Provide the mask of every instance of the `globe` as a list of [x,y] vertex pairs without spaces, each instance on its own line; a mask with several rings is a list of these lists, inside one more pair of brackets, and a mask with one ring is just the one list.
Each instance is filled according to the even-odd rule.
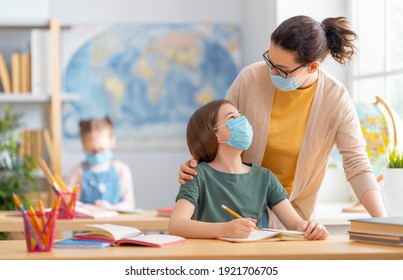
[[[377,103],[367,103],[359,102],[354,104],[357,112],[361,127],[362,132],[367,145],[366,146],[366,151],[372,166],[375,176],[380,180],[383,170],[387,165],[387,158],[389,151],[397,145],[396,141],[397,133],[400,132],[401,122],[400,118],[397,115],[381,98],[377,97]],[[335,164],[337,167],[342,168],[342,159],[340,154],[336,148],[332,155],[331,163]],[[398,128],[395,133],[394,127]],[[392,122],[391,113],[394,118]],[[390,110],[391,114],[387,111]]]

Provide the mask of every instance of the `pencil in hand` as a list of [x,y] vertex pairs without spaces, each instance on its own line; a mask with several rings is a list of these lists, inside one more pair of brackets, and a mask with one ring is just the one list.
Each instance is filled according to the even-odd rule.
[[[221,206],[221,207],[233,216],[238,219],[242,219],[244,218],[226,206],[224,205]],[[256,230],[261,230],[258,227],[254,226],[253,228]]]

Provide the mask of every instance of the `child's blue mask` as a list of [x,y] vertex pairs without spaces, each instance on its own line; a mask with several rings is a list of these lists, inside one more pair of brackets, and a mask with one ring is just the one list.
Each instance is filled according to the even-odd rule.
[[228,126],[230,130],[231,134],[227,144],[232,146],[241,150],[247,150],[250,146],[252,142],[253,136],[253,131],[252,127],[246,117],[243,115],[229,121],[225,124],[213,129],[215,130],[224,126]]
[[96,165],[97,164],[102,164],[106,162],[111,160],[113,158],[113,154],[111,150],[105,150],[105,151],[98,153],[86,153],[86,162],[90,164]]

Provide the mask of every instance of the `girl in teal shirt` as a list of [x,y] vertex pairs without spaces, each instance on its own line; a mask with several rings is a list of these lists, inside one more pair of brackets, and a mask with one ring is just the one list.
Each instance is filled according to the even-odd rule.
[[[302,220],[290,203],[286,192],[275,176],[268,170],[255,165],[241,162],[241,151],[248,149],[252,141],[253,135],[253,130],[247,119],[227,100],[216,100],[206,104],[195,112],[190,119],[187,128],[187,142],[190,153],[199,163],[196,168],[198,176],[181,187],[176,202],[169,224],[169,233],[189,238],[248,237],[256,226],[260,227],[262,222],[262,214],[267,206],[274,212],[287,229],[303,231],[307,239],[325,239],[328,235],[326,228],[318,222]],[[220,207],[225,205],[244,217],[249,218],[236,219]]]

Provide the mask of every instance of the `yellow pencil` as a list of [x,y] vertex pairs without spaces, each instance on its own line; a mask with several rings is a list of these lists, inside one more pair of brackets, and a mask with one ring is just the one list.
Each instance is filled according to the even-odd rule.
[[[224,205],[221,206],[221,207],[236,218],[238,219],[242,219],[244,218],[226,206]],[[259,230],[259,228],[255,226],[254,227],[255,230]]]
[[68,189],[62,180],[58,175],[54,175],[54,177],[53,175],[54,179],[59,187],[60,187],[63,192],[67,192],[69,191]]

